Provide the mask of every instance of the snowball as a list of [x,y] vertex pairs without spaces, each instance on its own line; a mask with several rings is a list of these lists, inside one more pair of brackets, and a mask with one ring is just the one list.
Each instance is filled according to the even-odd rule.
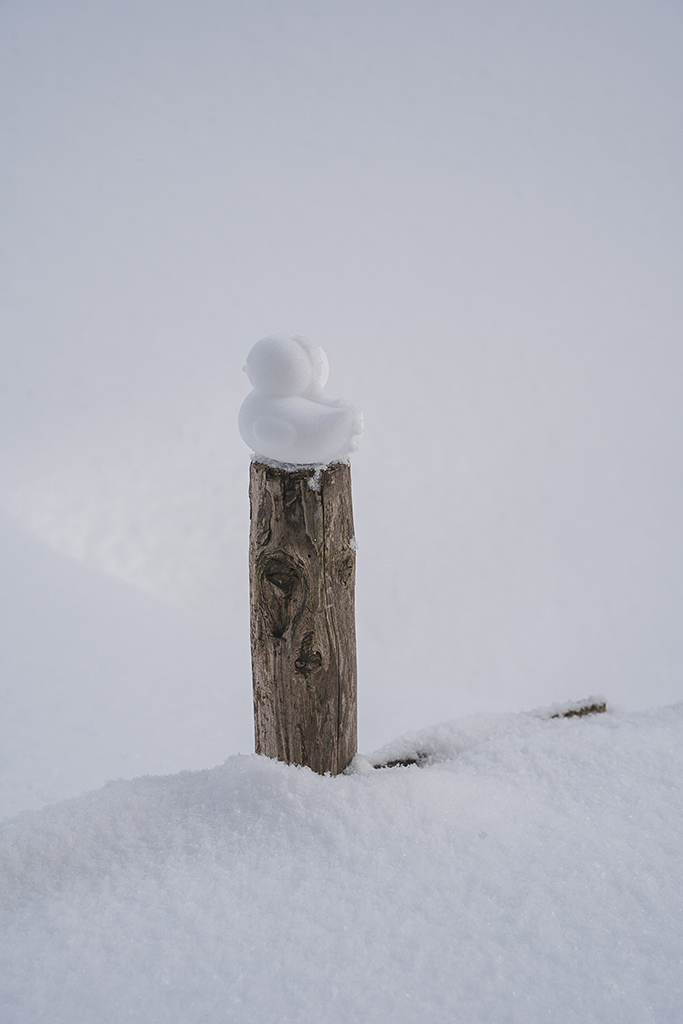
[[240,409],[238,424],[241,436],[257,455],[266,459],[296,465],[324,464],[344,459],[357,449],[364,425],[361,411],[345,401],[327,398],[323,389],[329,374],[328,360],[322,348],[311,339],[300,335],[275,334],[262,339],[251,349],[244,368],[253,387]]
[[251,350],[247,358],[245,370],[253,387],[265,396],[288,397],[305,394],[310,387],[313,380],[313,368],[307,352],[302,346],[289,335],[279,334],[261,339]]

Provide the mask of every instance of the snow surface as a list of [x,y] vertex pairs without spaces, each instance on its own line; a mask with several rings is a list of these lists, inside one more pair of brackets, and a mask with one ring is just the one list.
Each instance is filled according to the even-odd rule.
[[159,601],[47,547],[30,534],[0,519],[0,560],[3,570],[0,592],[1,643],[0,652],[0,818],[102,786],[108,779],[212,766],[222,762],[229,753],[253,751],[253,735],[248,635],[248,623],[234,632]]
[[550,720],[538,714],[478,716],[424,731],[413,740],[439,749],[441,758],[430,766],[373,770],[368,759],[357,758],[351,775],[329,778],[253,755],[232,757],[216,769],[113,783],[103,789],[5,823],[0,834],[2,912],[0,978],[3,1019],[14,1024],[70,1024],[74,1021],[278,1024],[283,1021],[317,1024],[430,1021],[475,1024],[676,1024],[681,1020],[683,943],[683,704],[657,711]]
[[363,417],[359,410],[346,401],[329,399],[323,390],[329,374],[328,359],[322,348],[311,339],[301,335],[276,334],[266,337],[257,342],[248,354],[245,368],[253,389],[241,405],[238,421],[240,435],[258,456],[281,463],[300,465],[323,464],[344,460],[357,449],[363,429]]

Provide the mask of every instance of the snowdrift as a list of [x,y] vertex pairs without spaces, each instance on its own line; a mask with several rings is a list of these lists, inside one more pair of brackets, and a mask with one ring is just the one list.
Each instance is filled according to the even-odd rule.
[[[0,841],[3,913],[0,979],[3,1019],[18,1024],[85,1021],[210,1022],[329,1024],[356,1022],[604,1022],[663,1024],[681,1020],[683,849],[680,839],[683,797],[683,705],[646,713],[608,713],[588,718],[549,719],[539,714],[477,716],[404,738],[370,758],[357,758],[349,775],[332,778],[254,756],[235,756],[216,769],[116,783],[43,810],[26,812],[2,826]],[[424,765],[375,770],[374,760],[428,751]]]

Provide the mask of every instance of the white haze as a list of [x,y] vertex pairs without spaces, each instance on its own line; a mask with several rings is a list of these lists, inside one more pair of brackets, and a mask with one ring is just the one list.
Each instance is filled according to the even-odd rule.
[[[508,711],[599,692],[631,710],[681,699],[681,237],[683,14],[670,2],[377,2],[274,2],[6,0],[0,12],[2,135],[2,505],[7,516],[53,548],[177,608],[129,652],[121,674],[136,679],[194,629],[223,632],[231,656],[201,661],[206,720],[227,714],[220,681],[240,694],[238,736],[250,735],[246,556],[248,455],[236,430],[236,414],[249,385],[240,367],[255,340],[280,330],[311,335],[330,355],[330,390],[364,409],[367,429],[353,465],[359,568],[357,592],[361,747],[368,749],[407,729],[478,710]],[[78,664],[76,638],[59,634],[32,701],[40,706],[55,676]],[[201,767],[199,731],[190,763],[139,763],[141,772]],[[102,766],[102,774],[132,774],[133,761],[123,754]],[[25,646],[12,664],[31,658],[31,602],[25,601]],[[91,712],[106,735],[108,702],[95,695]],[[109,604],[93,601],[89,629],[93,637]],[[140,722],[133,688],[126,713]],[[205,766],[217,758],[214,737]]]

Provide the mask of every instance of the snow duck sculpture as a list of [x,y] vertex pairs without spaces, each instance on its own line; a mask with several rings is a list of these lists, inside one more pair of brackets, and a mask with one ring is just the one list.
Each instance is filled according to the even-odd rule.
[[360,410],[341,399],[334,400],[327,397],[323,389],[329,374],[328,360],[322,348],[311,339],[300,335],[276,334],[261,339],[250,351],[244,369],[253,387],[241,406],[238,422],[240,434],[257,456],[284,464],[319,465],[343,460],[356,450],[363,428],[363,418]]

